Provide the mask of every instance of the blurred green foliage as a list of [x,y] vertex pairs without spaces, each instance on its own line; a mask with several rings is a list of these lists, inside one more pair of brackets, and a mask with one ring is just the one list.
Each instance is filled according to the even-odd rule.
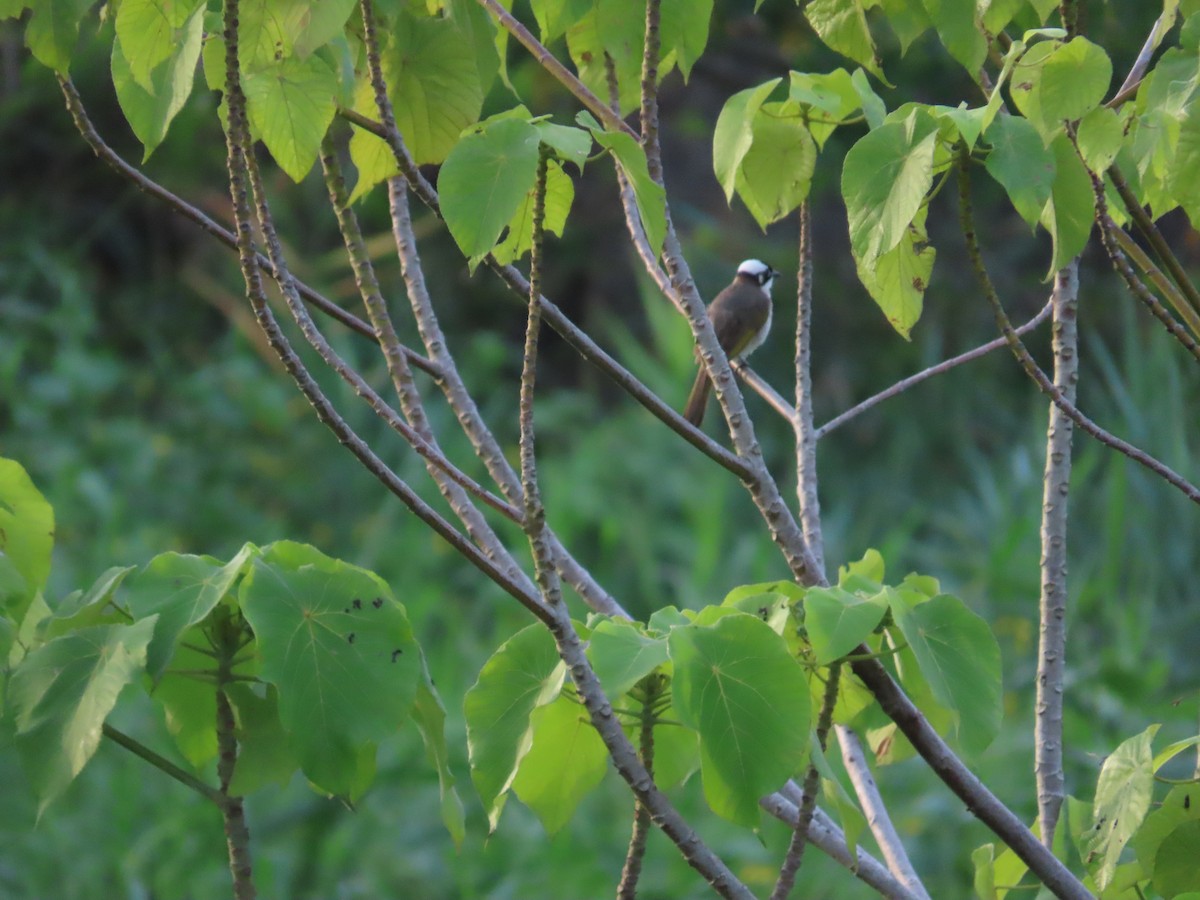
[[[0,215],[0,453],[20,460],[55,507],[58,524],[52,601],[116,564],[138,564],[168,549],[229,555],[243,542],[293,537],[380,572],[407,606],[451,715],[447,728],[468,809],[468,842],[457,856],[436,817],[437,785],[415,732],[406,730],[381,762],[379,783],[355,812],[317,798],[300,783],[252,796],[248,806],[263,897],[588,898],[613,892],[633,805],[613,774],[562,835],[548,840],[531,814],[512,801],[493,837],[468,786],[460,699],[489,653],[528,618],[431,535],[351,462],[253,340],[232,259],[98,166],[73,132],[48,74],[15,60],[8,45],[0,133]],[[831,434],[819,447],[825,538],[831,567],[878,546],[894,575],[916,568],[937,576],[993,624],[1004,652],[1007,721],[998,742],[972,764],[997,794],[1032,820],[1032,708],[1045,405],[1002,352],[929,382]],[[731,586],[786,574],[742,488],[549,340],[547,389],[537,411],[548,517],[566,543],[638,617],[662,606],[715,603]],[[1070,790],[1089,797],[1103,753],[1153,720],[1170,740],[1193,732],[1200,606],[1193,570],[1200,525],[1189,503],[1137,467],[1077,435],[1070,540],[1070,641],[1066,736]],[[218,813],[111,743],[39,823],[3,734],[0,741],[0,897],[226,897],[228,878]],[[943,250],[912,344],[897,340],[854,279],[832,165],[823,158],[813,192],[817,250],[816,379],[820,420],[917,369],[991,336],[989,315],[954,259],[953,206],[939,198],[930,217],[931,237]],[[786,5],[766,5],[766,25],[720,6],[712,55],[692,75],[699,101],[666,106],[668,184],[702,289],[714,291],[741,257],[760,254],[782,271],[795,270],[794,230],[785,225],[763,239],[743,209],[724,211],[705,156],[719,99],[779,62],[814,69],[839,64],[798,27]],[[1083,276],[1080,405],[1104,425],[1182,469],[1197,455],[1197,371],[1116,286],[1103,260],[1089,260]],[[611,205],[610,175],[593,166],[579,187],[584,224],[555,245],[549,291],[654,389],[681,404],[693,367],[687,328],[633,273]],[[488,419],[516,453],[512,425],[523,318],[483,272],[468,281],[446,235],[419,216],[424,252],[452,345]],[[878,775],[931,896],[964,896],[970,850],[988,835],[921,764],[910,760]],[[199,96],[149,163],[149,173],[219,214],[222,138]],[[353,292],[313,179],[275,203],[306,277],[338,299]],[[979,216],[999,281],[1017,316],[1040,307],[1047,249],[1009,216]],[[774,822],[759,837],[698,814],[700,830],[755,890],[771,884],[788,835]],[[646,898],[708,895],[661,835],[652,833],[642,888]],[[390,463],[434,500],[421,467],[341,385],[322,375],[324,386]],[[778,387],[788,385],[793,309],[781,284],[774,337],[754,363]],[[804,896],[872,896],[818,853],[806,856]],[[772,471],[793,469],[789,429],[756,398],[749,400]],[[1117,21],[1111,7],[1088,7],[1090,31],[1127,62],[1145,28]],[[898,83],[955,86],[947,61],[918,42],[894,76]],[[123,706],[116,724],[168,754],[171,740],[150,706]],[[379,382],[383,363],[362,342],[331,326],[336,346]],[[477,471],[444,406],[431,402],[435,423],[452,458]],[[789,58],[723,65],[760,39],[766,26]],[[514,55],[511,75],[523,96],[549,102],[547,83]],[[103,133],[136,159],[107,97],[92,104]],[[363,214],[386,248],[386,204],[375,195]],[[77,81],[103,80],[104,59],[81,60]],[[677,793],[685,813],[703,808],[696,780]],[[613,234],[613,251],[596,253],[595,233]],[[396,269],[382,267],[385,286],[398,296]]]

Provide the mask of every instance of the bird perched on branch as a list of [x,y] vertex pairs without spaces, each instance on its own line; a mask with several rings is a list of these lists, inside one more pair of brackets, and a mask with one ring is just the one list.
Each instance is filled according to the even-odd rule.
[[[756,259],[749,259],[740,264],[731,284],[722,290],[708,307],[707,311],[720,345],[730,359],[743,359],[762,344],[769,332],[772,316],[771,288],[777,273],[768,264]],[[684,417],[692,424],[699,427],[703,419],[712,383],[701,360],[698,374],[683,413]]]

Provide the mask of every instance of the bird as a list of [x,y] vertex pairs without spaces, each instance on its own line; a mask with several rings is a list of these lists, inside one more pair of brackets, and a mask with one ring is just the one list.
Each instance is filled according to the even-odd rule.
[[[707,311],[720,345],[730,359],[743,359],[763,343],[770,329],[772,317],[771,287],[778,273],[767,264],[757,259],[747,259],[740,264],[732,282],[717,295],[708,307]],[[683,413],[686,420],[698,428],[702,424],[711,385],[704,363],[700,361],[699,370]]]

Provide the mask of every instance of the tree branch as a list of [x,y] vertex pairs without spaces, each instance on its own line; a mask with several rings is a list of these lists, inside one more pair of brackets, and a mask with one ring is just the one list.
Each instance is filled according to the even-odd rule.
[[902,842],[892,823],[891,818],[877,787],[856,732],[848,726],[840,725],[834,727],[841,750],[842,759],[866,818],[868,826],[876,840],[888,869],[905,888],[921,900],[929,900],[928,894],[912,866]]
[[813,408],[812,359],[813,256],[812,235],[808,203],[806,199],[799,207],[798,300],[795,346],[796,410],[791,420],[796,440],[797,489],[800,518],[805,540],[816,565],[821,573],[825,572],[824,549],[820,515],[817,462],[817,433],[814,425]]
[[[1063,765],[1063,702],[1066,642],[1067,562],[1066,546],[1073,424],[1058,406],[1051,404],[1049,412],[1041,528],[1041,589],[1039,605],[1039,640],[1035,734],[1035,772],[1037,784],[1039,826],[1043,843],[1050,848],[1065,792]],[[1053,329],[1054,383],[1066,401],[1074,404],[1078,374],[1078,337],[1076,321],[1078,294],[1078,259],[1056,274],[1052,303],[1054,311]]]
[[960,216],[969,255],[986,298],[992,307],[998,326],[1004,335],[1012,351],[1024,370],[1065,414],[1079,427],[1093,438],[1139,463],[1178,489],[1193,502],[1200,504],[1200,490],[1164,464],[1138,448],[1106,431],[1082,414],[1076,406],[1065,399],[1060,391],[1037,365],[1014,330],[1002,306],[983,261],[974,229],[969,186],[969,157],[960,153],[959,168]]

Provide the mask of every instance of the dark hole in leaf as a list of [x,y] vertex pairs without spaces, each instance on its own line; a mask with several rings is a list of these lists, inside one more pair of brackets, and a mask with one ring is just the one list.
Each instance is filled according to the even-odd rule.
[[397,661],[397,657],[403,653],[403,649],[396,649],[392,651],[391,658],[391,662],[394,663]]
[[372,606],[377,609],[381,608],[383,604],[383,599],[378,597],[372,601]]
[[350,632],[347,637],[348,643],[353,644],[356,638],[356,634],[354,632]]
[[362,603],[361,599],[356,597],[352,602],[352,607],[356,610],[362,610]]

